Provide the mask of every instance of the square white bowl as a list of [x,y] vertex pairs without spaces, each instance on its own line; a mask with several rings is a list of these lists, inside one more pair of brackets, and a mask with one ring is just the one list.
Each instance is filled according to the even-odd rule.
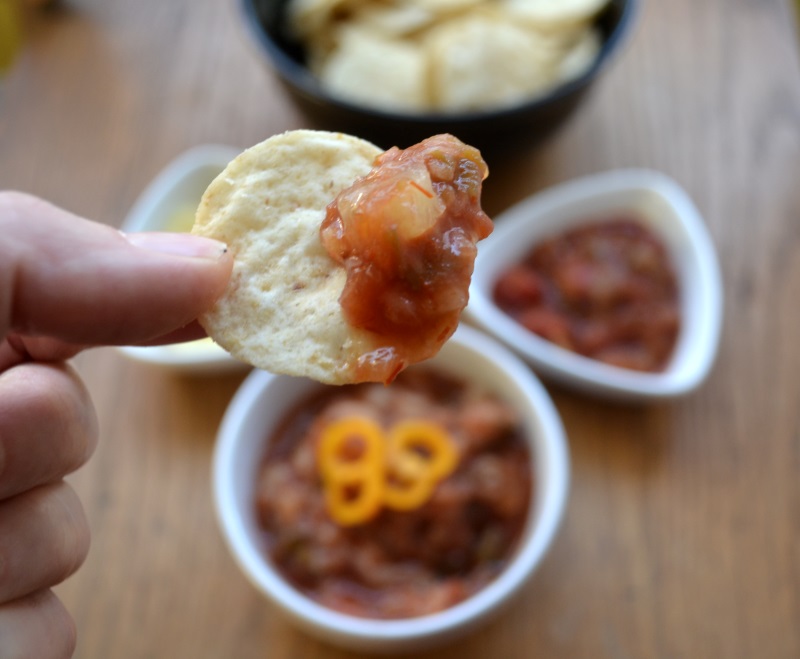
[[[687,194],[675,181],[656,171],[633,169],[611,171],[568,182],[531,196],[496,217],[495,230],[479,247],[465,318],[497,337],[526,359],[542,377],[594,394],[629,400],[671,398],[689,393],[702,383],[713,364],[721,332],[723,295],[717,256],[701,215]],[[494,283],[505,269],[521,260],[538,241],[593,219],[599,219],[619,213],[635,215],[663,241],[677,275],[680,300],[681,326],[674,351],[665,370],[656,373],[640,372],[609,365],[564,349],[524,328],[497,306],[493,300]]]
[[[178,214],[196,209],[205,190],[212,181],[240,151],[232,147],[211,144],[198,146],[183,153],[164,168],[144,190],[131,208],[121,228],[126,232],[174,231],[171,221]],[[125,356],[137,361],[163,366],[183,371],[202,373],[213,373],[246,368],[244,364],[232,358],[229,353],[209,339],[177,344],[147,347],[126,346],[117,349]]]
[[324,385],[308,380],[256,370],[247,377],[230,404],[220,427],[213,462],[213,493],[220,528],[235,560],[251,583],[301,628],[331,643],[359,651],[384,652],[414,651],[443,643],[471,631],[501,611],[535,571],[553,541],[564,512],[569,484],[569,460],[567,443],[561,419],[546,390],[524,362],[492,338],[473,328],[461,326],[429,364],[463,379],[470,380],[513,405],[521,415],[529,445],[533,475],[532,504],[519,546],[503,571],[491,583],[466,600],[439,613],[414,618],[394,620],[373,620],[340,613],[316,603],[289,584],[267,558],[256,515],[255,492],[259,466],[265,453],[267,439],[288,412],[313,391]]

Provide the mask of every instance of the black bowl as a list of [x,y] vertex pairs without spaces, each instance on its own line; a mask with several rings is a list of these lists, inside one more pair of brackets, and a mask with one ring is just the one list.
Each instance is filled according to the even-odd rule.
[[593,65],[581,76],[557,88],[546,96],[508,108],[463,114],[415,114],[393,113],[358,105],[333,97],[324,91],[318,81],[305,66],[303,49],[288,33],[285,19],[287,0],[242,0],[246,20],[269,61],[298,107],[308,119],[312,127],[351,134],[371,141],[382,148],[394,146],[406,147],[434,134],[449,133],[485,152],[534,147],[560,127],[574,111],[604,69],[612,54],[617,51],[632,23],[636,0],[612,0],[598,19],[603,41],[601,50]]

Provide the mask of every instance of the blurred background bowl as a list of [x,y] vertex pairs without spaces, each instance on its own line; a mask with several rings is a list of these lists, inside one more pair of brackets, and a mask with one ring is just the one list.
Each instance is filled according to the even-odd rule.
[[327,93],[306,66],[303,48],[290,36],[286,18],[287,0],[242,0],[245,18],[268,63],[275,71],[297,105],[314,127],[348,133],[371,141],[383,148],[394,146],[406,147],[432,135],[450,133],[485,152],[513,150],[537,145],[559,128],[570,117],[605,70],[611,58],[620,48],[630,30],[637,0],[612,0],[596,19],[602,40],[599,53],[590,67],[580,76],[541,97],[502,109],[471,112],[467,114],[449,113],[411,114],[385,111],[345,101]]
[[[715,248],[702,216],[690,197],[674,180],[655,170],[628,169],[603,172],[566,182],[530,196],[496,217],[496,230],[481,244],[470,287],[470,299],[464,317],[502,341],[524,358],[541,377],[595,395],[623,400],[640,401],[672,398],[690,393],[707,378],[716,356],[722,327],[723,309],[722,277]],[[672,355],[663,371],[651,372],[636,371],[607,364],[560,347],[528,330],[499,307],[493,293],[496,281],[507,268],[521,261],[537,243],[576,226],[603,219],[632,216],[637,219],[663,243],[675,272],[679,291],[680,329]]]
[[213,461],[213,490],[218,520],[225,540],[241,569],[254,586],[301,628],[331,643],[362,651],[411,651],[443,643],[473,630],[503,609],[537,569],[555,537],[565,509],[569,482],[569,458],[566,438],[559,414],[543,386],[523,362],[488,335],[463,325],[428,364],[462,380],[471,381],[509,403],[519,412],[529,444],[533,487],[527,520],[518,545],[502,572],[493,581],[467,599],[441,612],[414,618],[383,620],[362,618],[328,609],[295,589],[272,564],[268,557],[256,510],[256,485],[268,438],[291,410],[323,385],[307,379],[273,375],[263,371],[254,371],[238,390],[226,412],[220,428]]

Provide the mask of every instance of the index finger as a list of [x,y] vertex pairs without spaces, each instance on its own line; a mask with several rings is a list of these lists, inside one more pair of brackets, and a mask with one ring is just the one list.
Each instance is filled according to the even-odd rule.
[[19,193],[7,192],[0,195],[0,338],[11,332],[27,336],[52,338],[74,345],[132,344],[150,341],[186,326],[210,306],[225,289],[232,269],[232,260],[223,243],[186,234],[123,234],[113,228],[83,219],[36,198]]

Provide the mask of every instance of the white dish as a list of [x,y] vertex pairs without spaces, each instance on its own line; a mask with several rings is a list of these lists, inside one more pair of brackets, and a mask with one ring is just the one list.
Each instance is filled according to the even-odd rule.
[[258,468],[265,450],[265,439],[296,402],[320,385],[310,380],[255,371],[250,374],[234,397],[220,426],[213,462],[213,491],[218,519],[225,540],[247,579],[285,614],[308,632],[335,644],[359,651],[412,651],[438,644],[470,631],[491,616],[519,590],[541,562],[558,529],[565,508],[569,478],[569,462],[567,444],[561,420],[545,389],[525,364],[498,342],[471,327],[461,326],[430,364],[479,383],[517,407],[529,432],[534,488],[528,522],[520,546],[504,571],[493,582],[467,600],[440,613],[417,618],[398,620],[372,620],[339,613],[312,601],[287,583],[266,557],[256,517],[254,491]]
[[[195,210],[207,186],[239,152],[236,148],[220,145],[201,145],[185,152],[169,164],[145,189],[132,207],[122,226],[122,230],[128,232],[157,231],[181,231],[190,229]],[[164,346],[142,347],[125,346],[118,349],[125,355],[134,360],[192,372],[215,372],[246,368],[244,364],[235,360],[223,349],[208,339]]]
[[[675,397],[692,391],[705,379],[715,358],[721,330],[723,298],[720,271],[713,244],[698,210],[685,192],[671,179],[657,172],[646,170],[619,170],[599,174],[563,184],[530,197],[498,216],[493,234],[480,245],[470,289],[470,301],[465,313],[466,319],[493,334],[521,355],[544,377],[591,393],[626,399],[653,399]],[[504,269],[520,260],[538,240],[584,222],[589,218],[620,212],[633,212],[661,238],[669,252],[678,278],[681,300],[681,328],[671,360],[663,372],[644,373],[608,365],[566,350],[528,331],[496,306],[492,297],[493,284]]]

